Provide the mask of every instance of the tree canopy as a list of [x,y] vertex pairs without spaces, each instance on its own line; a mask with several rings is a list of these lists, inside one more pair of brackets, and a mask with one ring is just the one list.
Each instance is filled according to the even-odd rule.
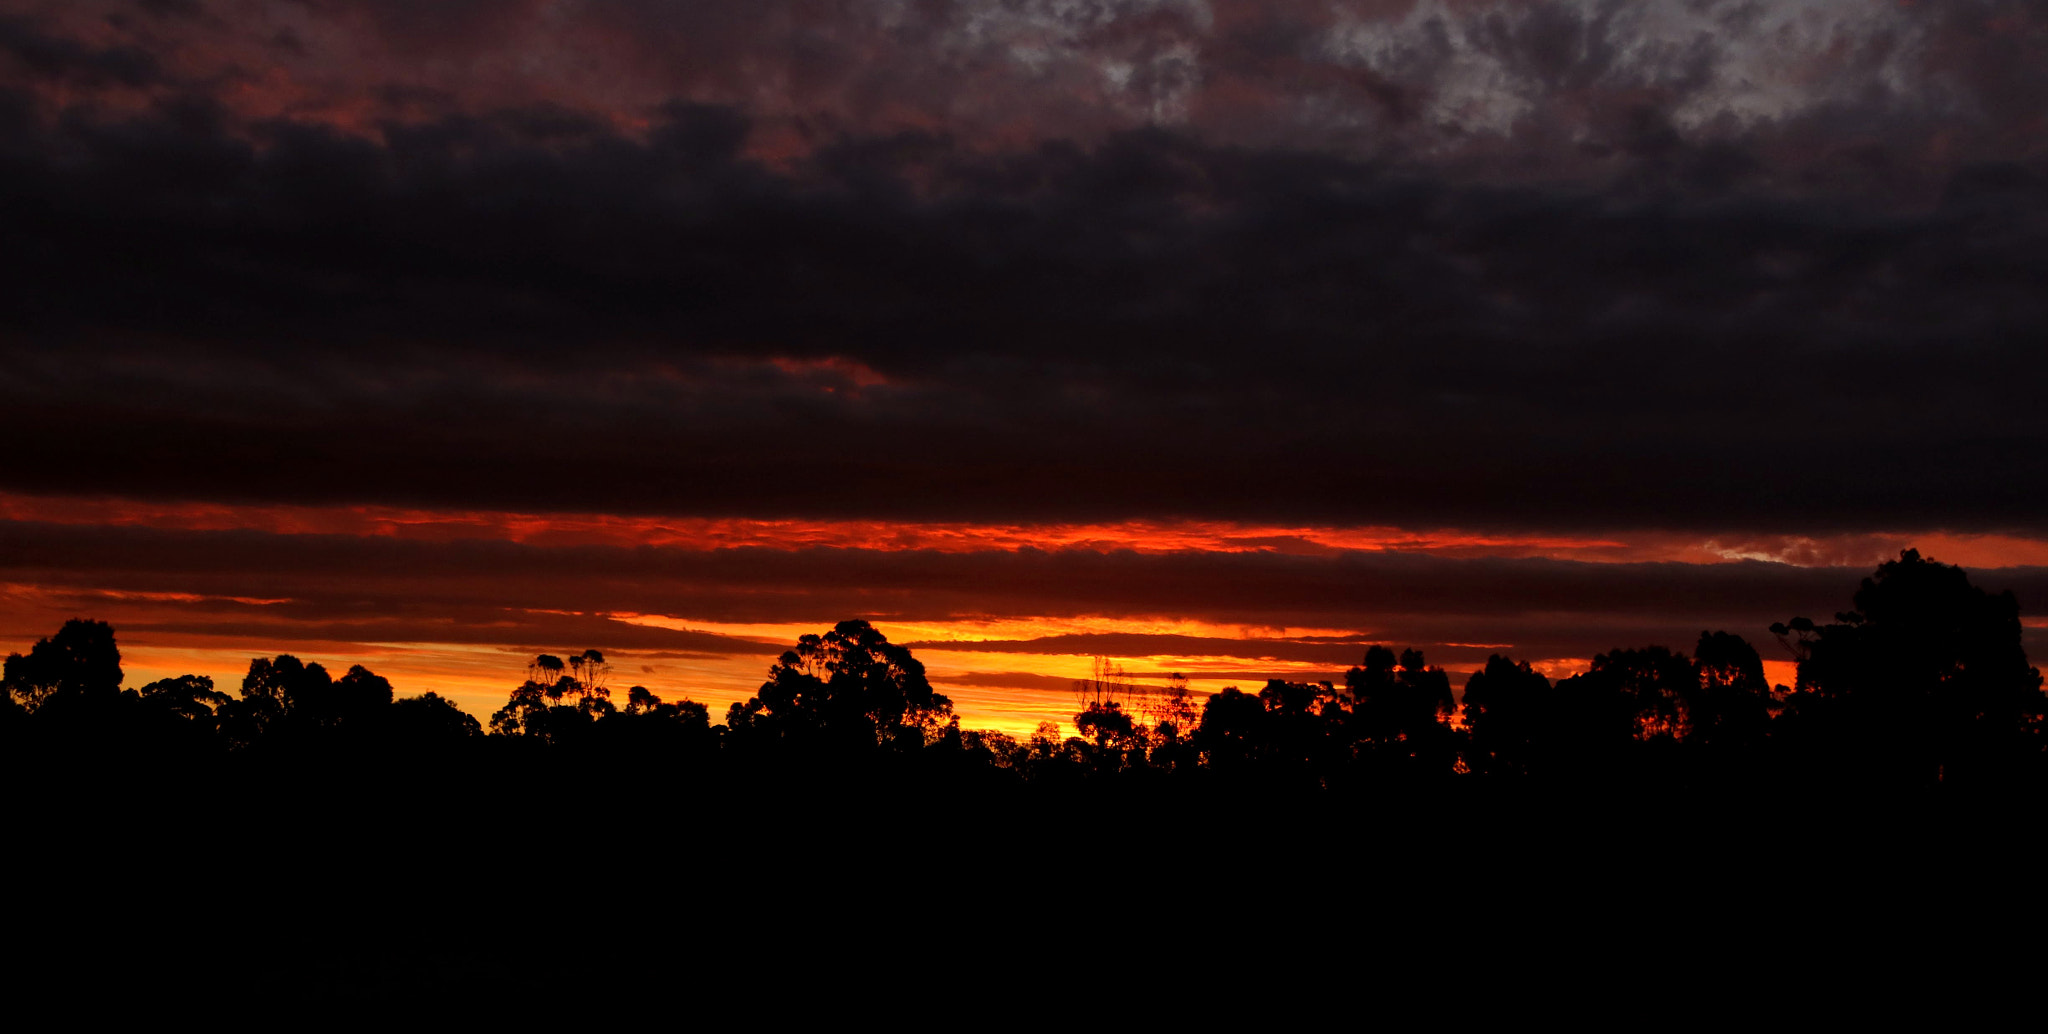
[[110,625],[100,621],[76,619],[67,621],[55,635],[37,641],[26,655],[15,653],[6,658],[0,681],[4,681],[10,700],[31,713],[55,697],[66,695],[80,697],[117,695],[123,680],[120,654]]
[[1964,569],[1930,560],[1910,548],[1863,580],[1853,599],[1854,609],[1823,625],[1801,616],[1771,627],[1799,656],[1797,686],[1789,701],[1789,731],[1832,759],[1830,764],[1909,784],[1996,779],[2039,758],[2047,701],[2040,672],[2029,664],[2022,645],[2018,603],[2010,592],[1993,594],[1971,584]]
[[769,741],[802,742],[842,749],[860,749],[872,746],[911,749],[923,745],[952,715],[951,701],[931,687],[922,664],[902,647],[891,643],[866,621],[848,620],[822,635],[805,635],[774,664],[756,696],[729,709],[726,721],[734,736],[748,742]]

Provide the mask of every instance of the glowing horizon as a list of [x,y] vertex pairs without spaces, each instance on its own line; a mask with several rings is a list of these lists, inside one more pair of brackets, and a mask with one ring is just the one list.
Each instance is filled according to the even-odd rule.
[[[16,528],[64,528],[89,537],[61,548],[94,550],[92,537],[154,533],[140,556],[193,548],[195,560],[144,571],[75,572],[31,564],[0,580],[0,625],[19,651],[72,616],[109,619],[123,643],[131,685],[190,672],[232,690],[252,657],[290,653],[338,670],[360,662],[390,679],[404,695],[435,691],[484,719],[503,702],[532,654],[597,647],[615,660],[615,682],[723,708],[754,693],[773,658],[798,638],[847,617],[867,618],[894,642],[911,644],[966,726],[1026,735],[1042,721],[1071,722],[1069,685],[1105,656],[1147,684],[1179,671],[1199,694],[1276,679],[1335,680],[1372,643],[1418,648],[1459,681],[1494,651],[1528,661],[1554,679],[1584,670],[1595,651],[1656,641],[1687,650],[1692,618],[1646,618],[1583,588],[1580,602],[1538,591],[1541,606],[1489,617],[1488,600],[1380,603],[1308,585],[1297,608],[1287,580],[1366,557],[1428,556],[1433,564],[1565,562],[1587,572],[1651,570],[1664,563],[1708,575],[1754,561],[1792,572],[1915,543],[1944,559],[2010,565],[2048,561],[2048,541],[1988,534],[1793,536],[1712,539],[1667,532],[1579,535],[1165,520],[1054,524],[716,518],[430,509],[372,505],[250,505],[0,493],[0,520]],[[225,531],[276,537],[285,557],[396,544],[509,544],[527,551],[498,565],[437,576],[366,562],[288,572],[206,544]],[[643,576],[628,562],[554,607],[528,588],[577,575],[551,558],[591,549],[697,557],[744,551],[741,565]],[[991,582],[974,564],[1035,558],[1077,558],[1095,588],[1046,610],[1047,574],[1028,564]],[[755,585],[752,567],[821,550],[875,559],[828,588],[803,582],[801,566]],[[1145,557],[1145,578],[1197,579],[1186,586],[1131,599],[1088,558]],[[1255,601],[1238,568],[1207,569],[1218,558],[1282,565],[1276,603]],[[1771,656],[1761,615],[1733,623],[1726,608],[1705,611],[1696,625],[1731,625]],[[893,608],[970,588],[975,591],[923,618]],[[1766,661],[1773,682],[1793,681],[1789,659]],[[968,564],[958,576],[928,572],[940,557]],[[1551,577],[1552,568],[1513,568],[1518,577]],[[1655,594],[1657,575],[1629,592]],[[1467,625],[1454,608],[1480,607]],[[432,597],[405,606],[426,585]]]
[[[1302,681],[1340,680],[1344,666],[1260,655],[1257,644],[1298,636],[1333,636],[1369,643],[1371,636],[1344,635],[1327,629],[1262,629],[1279,635],[1250,640],[1243,654],[1106,654],[1075,652],[993,653],[975,647],[995,641],[1038,640],[1076,632],[1152,634],[1171,627],[1180,634],[1232,631],[1203,623],[1108,619],[1034,621],[1014,619],[944,623],[874,623],[892,642],[913,643],[933,685],[952,699],[963,726],[1028,737],[1042,721],[1069,727],[1076,709],[1069,684],[1090,677],[1098,656],[1118,666],[1131,683],[1157,687],[1173,674],[1185,675],[1190,690],[1204,696],[1231,685],[1255,691],[1268,677]],[[433,642],[302,641],[270,644],[199,634],[134,634],[116,625],[127,687],[184,674],[208,674],[222,691],[235,691],[250,659],[287,653],[326,666],[336,675],[359,663],[390,680],[401,697],[436,692],[485,722],[515,687],[535,649],[524,645]],[[633,623],[667,624],[762,643],[759,652],[716,656],[606,648],[615,694],[632,685],[646,685],[665,700],[692,699],[709,706],[718,722],[728,705],[754,695],[774,657],[801,636],[828,628],[808,623],[720,626],[715,623],[657,622],[636,614]],[[1531,664],[1554,681],[1587,670],[1590,657],[1534,659]],[[1790,660],[1766,659],[1766,676],[1775,684],[1791,684],[1795,674]],[[1460,697],[1464,678],[1479,664],[1436,664],[1450,672]]]

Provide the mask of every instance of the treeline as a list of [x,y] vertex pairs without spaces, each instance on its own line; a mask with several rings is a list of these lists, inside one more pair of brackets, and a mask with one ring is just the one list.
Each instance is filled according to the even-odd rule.
[[235,696],[194,674],[125,690],[113,629],[81,619],[6,661],[1,740],[12,757],[366,758],[461,764],[482,754],[557,762],[731,771],[912,771],[968,785],[1256,785],[1333,791],[1459,785],[1680,785],[1739,787],[1790,780],[1884,790],[2035,786],[2048,768],[2048,699],[2022,648],[2016,600],[1971,586],[1964,571],[1906,552],[1863,581],[1850,610],[1825,623],[1797,617],[1770,630],[1799,661],[1795,687],[1769,685],[1756,647],[1735,633],[1703,632],[1689,655],[1656,646],[1600,654],[1586,673],[1553,682],[1526,663],[1495,655],[1454,696],[1450,676],[1416,651],[1373,646],[1339,684],[1272,681],[1254,693],[1231,688],[1201,700],[1179,683],[1144,694],[1118,680],[1092,682],[1067,738],[1050,722],[1023,740],[997,732],[965,730],[912,654],[860,620],[803,638],[774,664],[756,696],[729,708],[721,725],[696,701],[666,702],[640,685],[615,694],[602,653],[538,657],[487,728],[436,694],[399,699],[388,681],[357,665],[339,677],[290,656],[253,660]]

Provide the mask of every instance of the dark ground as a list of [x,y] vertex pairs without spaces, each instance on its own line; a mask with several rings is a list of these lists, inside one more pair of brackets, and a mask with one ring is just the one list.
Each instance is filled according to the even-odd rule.
[[1049,1022],[1078,1007],[1133,1019],[1242,1006],[1267,1015],[1334,1008],[1359,1020],[1416,1008],[1621,1018],[1655,1000],[1660,1015],[1703,1015],[1774,997],[1902,1008],[1926,996],[1977,1009],[2038,982],[2042,923],[2040,802],[2028,799],[1663,796],[1617,790],[1597,796],[1464,786],[1386,796],[1273,794],[1254,788],[961,787],[880,775],[827,781],[729,773],[498,785],[441,771],[257,772],[217,769],[14,783],[8,997],[90,1016],[133,1012],[295,1021],[355,1016],[511,1017],[629,1007],[744,1021],[875,1012],[912,1017],[944,1000],[990,1018]]

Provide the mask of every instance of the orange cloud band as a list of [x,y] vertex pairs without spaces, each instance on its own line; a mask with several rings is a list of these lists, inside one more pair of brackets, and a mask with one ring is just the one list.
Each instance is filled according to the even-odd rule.
[[1954,533],[1936,530],[1807,536],[1748,533],[1707,537],[1649,530],[1581,535],[1361,526],[1306,526],[1195,520],[1132,520],[1117,522],[1046,524],[779,519],[422,509],[380,505],[324,506],[0,494],[0,520],[181,530],[245,530],[287,535],[311,534],[389,537],[428,542],[495,540],[546,546],[643,546],[683,549],[822,547],[890,551],[964,552],[1072,549],[1141,552],[1268,552],[1312,555],[1342,552],[1407,552],[1454,557],[1550,558],[1604,562],[1722,563],[1750,559],[1805,566],[1872,566],[1909,546],[1969,567],[2048,566],[2048,540],[2019,535]]

